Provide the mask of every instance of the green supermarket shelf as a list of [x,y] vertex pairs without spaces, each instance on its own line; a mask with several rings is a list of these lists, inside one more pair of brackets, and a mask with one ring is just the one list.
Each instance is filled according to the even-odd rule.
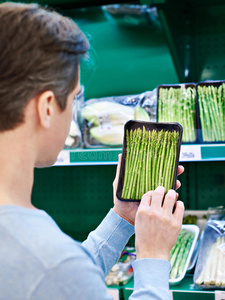
[[105,149],[83,149],[69,150],[65,150],[61,151],[58,157],[57,161],[55,165],[58,166],[75,165],[79,166],[86,165],[116,165],[118,161],[118,155],[122,152],[122,148],[107,148],[109,149],[103,148]]
[[[193,275],[189,274],[191,275],[186,275],[182,281],[178,284],[176,285],[170,285],[170,289],[171,295],[173,300],[180,300],[178,299],[187,300],[211,300],[218,299],[214,297],[216,296],[215,295],[219,296],[220,295],[224,297],[224,291],[205,290],[201,290],[195,287],[193,283]],[[127,300],[131,294],[133,290],[133,286],[134,284],[133,280],[132,280],[128,282],[126,286],[124,286],[124,299]],[[224,298],[217,298],[220,299],[224,299]]]
[[[65,150],[61,151],[56,162],[55,166],[64,166],[75,165],[79,166],[86,165],[116,165],[118,161],[118,155],[122,152],[122,148],[103,148],[101,149],[87,149]],[[180,160],[181,162],[206,161],[221,161],[225,160],[225,144],[194,144],[190,145],[181,145]]]

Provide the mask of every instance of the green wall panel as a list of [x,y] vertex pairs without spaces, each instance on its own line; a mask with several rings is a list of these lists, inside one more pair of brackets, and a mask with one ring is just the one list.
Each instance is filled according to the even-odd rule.
[[[35,169],[35,181],[32,198],[34,204],[39,208],[46,210],[56,221],[63,230],[70,235],[79,240],[85,239],[90,231],[96,228],[108,211],[113,206],[112,185],[116,170],[116,165],[104,166],[84,166],[56,167],[41,169]],[[181,188],[178,190],[179,198],[184,202],[186,209],[206,209],[210,206],[217,206],[224,205],[225,201],[225,161],[221,162],[202,162],[184,163],[185,171],[179,178],[182,184]]]
[[64,14],[73,18],[87,35],[89,37],[91,45],[90,58],[89,62],[85,62],[82,66],[81,72],[82,82],[85,86],[85,91],[86,99],[106,96],[131,94],[140,93],[147,90],[152,90],[158,85],[162,83],[177,83],[178,79],[176,74],[163,31],[158,25],[135,26],[121,26],[111,19],[108,19],[100,7],[86,9],[63,11]]
[[116,170],[116,166],[84,166],[80,167],[56,167],[41,169],[35,169],[34,177],[35,181],[32,198],[33,204],[40,208],[45,210],[51,215],[61,228],[64,231],[78,240],[84,240],[89,232],[96,228],[108,211],[113,206],[112,185]]

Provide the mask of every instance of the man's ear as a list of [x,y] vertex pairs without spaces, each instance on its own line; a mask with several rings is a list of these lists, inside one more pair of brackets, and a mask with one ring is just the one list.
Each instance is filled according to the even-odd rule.
[[56,101],[54,93],[51,91],[45,91],[37,97],[37,111],[39,119],[40,125],[45,128],[49,128],[51,126],[51,122],[53,115]]

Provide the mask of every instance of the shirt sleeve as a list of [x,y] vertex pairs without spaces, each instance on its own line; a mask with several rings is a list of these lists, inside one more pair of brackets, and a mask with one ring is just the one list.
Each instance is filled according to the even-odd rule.
[[134,233],[134,226],[122,218],[116,213],[111,209],[107,215],[103,220],[96,230],[91,232],[88,237],[86,241],[83,242],[83,246],[90,252],[92,256],[103,271],[105,276],[107,275],[113,266],[118,260],[120,256],[122,251],[127,243],[129,239]]
[[134,272],[134,288],[133,292],[129,298],[129,300],[138,300],[142,299],[149,300],[172,300],[169,291],[169,273],[171,265],[168,261],[160,259],[156,259],[144,258],[145,259],[140,259],[133,262],[132,265]]

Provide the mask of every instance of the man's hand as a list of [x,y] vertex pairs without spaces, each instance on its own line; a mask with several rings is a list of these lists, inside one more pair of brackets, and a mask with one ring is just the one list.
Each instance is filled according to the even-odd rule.
[[158,187],[153,191],[147,192],[142,198],[136,215],[135,226],[135,244],[137,259],[146,258],[155,258],[169,260],[169,254],[176,241],[182,225],[184,209],[184,204],[180,201],[176,201],[176,192],[173,190],[169,190],[166,196],[164,187]]
[[[131,202],[125,201],[121,201],[117,199],[116,194],[117,187],[118,183],[120,168],[122,156],[123,155],[119,154],[119,159],[117,167],[116,176],[113,183],[114,204],[114,206],[113,210],[119,215],[133,225],[134,225],[135,221],[135,218],[138,207],[140,203],[140,201]],[[178,175],[182,174],[184,171],[184,167],[182,166],[178,166]],[[176,189],[178,189],[181,185],[180,181],[178,180],[177,179],[176,185]],[[176,196],[178,197],[178,193]]]

